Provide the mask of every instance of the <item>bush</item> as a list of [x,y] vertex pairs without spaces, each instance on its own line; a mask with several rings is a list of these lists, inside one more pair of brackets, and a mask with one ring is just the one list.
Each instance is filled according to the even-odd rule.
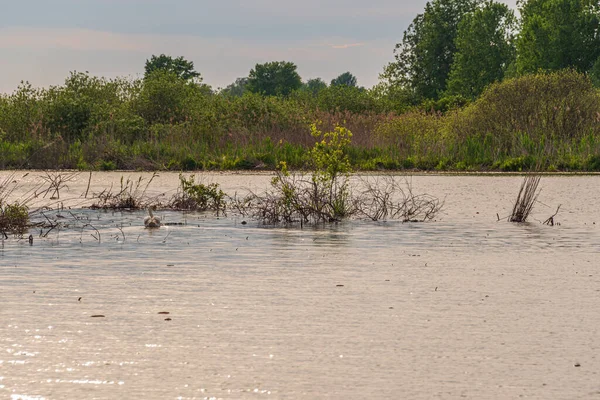
[[11,232],[22,233],[27,229],[29,222],[29,215],[27,207],[18,203],[7,204],[0,200],[0,232]]
[[193,175],[187,178],[180,174],[180,189],[169,203],[169,207],[178,210],[206,211],[209,210],[214,211],[218,214],[225,211],[226,207],[225,199],[226,195],[220,188],[219,184],[215,183],[209,184],[196,183]]
[[570,70],[556,72],[524,76],[491,85],[476,102],[458,112],[457,117],[450,120],[449,130],[459,138],[492,136],[494,140],[493,147],[507,154],[514,153],[518,144],[515,140],[518,133],[526,134],[532,141],[537,142],[547,139],[550,145],[543,150],[550,156],[557,148],[551,142],[577,140],[591,133],[595,135],[600,134],[600,99],[589,78],[583,74]]
[[190,156],[186,156],[181,162],[181,166],[184,171],[191,171],[199,169],[199,168],[198,164],[194,158]]

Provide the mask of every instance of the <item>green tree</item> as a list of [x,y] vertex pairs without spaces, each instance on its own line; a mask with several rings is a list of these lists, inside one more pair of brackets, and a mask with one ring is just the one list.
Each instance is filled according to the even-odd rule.
[[148,124],[163,123],[169,124],[182,122],[189,118],[198,101],[203,101],[205,93],[202,86],[184,80],[174,73],[166,70],[158,70],[151,73],[144,79],[143,86],[139,95],[136,100],[136,107],[139,114]]
[[456,41],[457,51],[455,55],[447,85],[447,94],[458,95],[473,99],[477,97],[489,84],[502,80],[508,67],[515,59],[514,33],[516,26],[516,19],[513,12],[504,4],[490,0],[481,7],[464,17],[459,24]]
[[288,95],[293,91],[299,89],[302,85],[301,77],[296,71],[297,67],[293,62],[275,61],[262,64],[256,64],[255,68],[250,71],[246,88],[253,93],[258,93],[269,96]]
[[186,80],[190,80],[197,79],[198,81],[202,81],[201,74],[194,70],[194,63],[185,59],[181,56],[176,58],[162,54],[158,56],[153,55],[150,60],[146,60],[145,67],[145,77],[147,77],[154,72],[158,70],[166,71],[174,74],[180,78]]
[[535,72],[539,70],[557,70],[570,67],[582,72],[588,72],[600,55],[600,9],[597,0],[528,0],[520,3],[520,12],[522,19],[522,27],[517,43],[517,73],[522,74]]
[[341,111],[347,111],[358,114],[362,113],[377,112],[381,111],[380,105],[375,96],[369,91],[363,88],[343,85],[333,85],[321,90],[316,97],[316,104],[319,109],[332,112]]
[[331,80],[331,86],[338,86],[343,85],[353,87],[357,87],[357,79],[354,75],[349,72],[346,72]]
[[402,43],[397,44],[394,51],[396,61],[387,66],[382,77],[392,83],[410,89],[417,99],[436,99],[445,91],[447,81],[456,51],[456,45],[455,41],[460,20],[467,14],[474,10],[481,0],[435,0],[427,3],[423,14],[418,14],[404,33]]
[[248,82],[248,78],[246,77],[236,78],[235,82],[229,85],[221,91],[222,94],[228,96],[239,97],[243,96],[247,89],[246,87]]
[[126,95],[123,91],[126,83],[119,79],[109,80],[92,76],[87,73],[71,72],[65,81],[64,86],[53,86],[43,93],[42,97],[45,104],[45,112],[46,126],[50,132],[68,141],[80,139],[96,125],[108,119],[121,104]]
[[302,89],[303,90],[308,92],[315,96],[322,90],[327,88],[327,85],[325,81],[324,81],[320,78],[312,78],[314,79],[310,79],[305,83],[303,84]]

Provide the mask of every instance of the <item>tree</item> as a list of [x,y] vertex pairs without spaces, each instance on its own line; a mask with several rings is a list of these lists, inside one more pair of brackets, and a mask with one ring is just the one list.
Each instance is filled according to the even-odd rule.
[[190,80],[197,79],[198,81],[202,81],[201,74],[194,70],[194,65],[192,61],[185,60],[182,56],[175,58],[162,54],[159,56],[153,55],[150,60],[146,60],[145,67],[145,78],[154,72],[160,70],[172,73],[184,80]]
[[320,78],[312,78],[314,79],[310,79],[305,83],[303,84],[302,89],[303,90],[308,92],[315,96],[322,90],[327,88],[327,85],[325,81],[324,81]]
[[346,72],[331,80],[331,86],[337,86],[342,85],[354,87],[357,87],[357,79],[354,75],[349,72]]
[[456,41],[457,50],[451,69],[447,85],[447,95],[459,95],[472,99],[476,98],[488,84],[502,80],[508,67],[515,58],[514,32],[516,27],[516,19],[513,12],[504,4],[491,1],[464,17],[459,24]]
[[246,87],[249,92],[258,93],[268,96],[288,95],[293,91],[299,89],[302,85],[301,76],[296,72],[297,66],[291,62],[278,61],[276,62],[269,62],[262,64],[256,64],[255,68],[250,71]]
[[203,100],[205,96],[205,94],[202,86],[182,79],[175,73],[165,70],[156,70],[148,75],[143,82],[143,86],[136,100],[136,106],[138,114],[149,124],[154,124],[158,123],[169,124],[184,122],[190,115],[192,110],[196,108],[194,104]]
[[570,67],[582,72],[586,72],[590,70],[600,55],[600,8],[596,0],[528,0],[520,3],[520,11],[522,18],[522,27],[517,43],[517,73],[522,74],[535,72],[539,70],[556,70]]
[[246,77],[236,78],[235,82],[229,85],[221,91],[221,93],[228,96],[239,97],[243,96],[247,89],[246,87],[248,82],[248,78]]
[[394,51],[396,61],[386,67],[382,77],[395,84],[410,89],[417,99],[437,99],[445,90],[447,81],[456,50],[455,40],[460,20],[468,13],[474,10],[481,0],[435,0],[427,3],[423,14],[417,15],[404,34],[402,42],[397,44]]

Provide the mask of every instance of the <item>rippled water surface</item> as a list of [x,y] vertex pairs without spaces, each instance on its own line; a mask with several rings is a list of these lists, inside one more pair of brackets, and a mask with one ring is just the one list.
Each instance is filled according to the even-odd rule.
[[[413,190],[445,198],[444,211],[434,223],[413,223],[352,221],[315,228],[267,228],[232,214],[217,218],[209,214],[160,212],[162,218],[173,225],[150,231],[143,228],[144,212],[108,212],[85,209],[88,174],[82,174],[60,191],[63,210],[46,210],[48,217],[63,216],[69,227],[53,231],[44,239],[33,229],[33,245],[12,236],[0,244],[0,399],[199,399],[306,398],[357,399],[502,398],[577,399],[600,398],[600,223],[599,176],[548,176],[541,179],[542,191],[529,224],[513,224],[496,219],[508,216],[522,179],[517,176],[413,176]],[[219,182],[227,193],[266,189],[269,175],[215,174],[201,177],[207,182]],[[169,198],[177,187],[177,174],[163,173],[150,184],[148,195]],[[119,183],[121,173],[94,173],[88,194]],[[18,199],[42,174],[17,172],[18,189],[11,196]],[[562,204],[554,226],[541,225]],[[136,180],[139,174],[124,174]]]

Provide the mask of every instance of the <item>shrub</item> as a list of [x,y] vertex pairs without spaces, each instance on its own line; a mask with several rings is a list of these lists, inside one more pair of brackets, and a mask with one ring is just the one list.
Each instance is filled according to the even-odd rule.
[[28,208],[24,205],[17,203],[8,204],[0,200],[0,232],[14,232],[21,233],[25,231],[29,223],[29,217]]
[[494,142],[490,145],[506,154],[514,153],[520,143],[516,142],[517,133],[525,134],[535,143],[546,139],[547,146],[543,149],[547,156],[556,151],[555,142],[577,140],[591,133],[596,135],[600,134],[600,99],[589,78],[582,74],[568,69],[556,72],[527,75],[491,85],[476,102],[458,112],[456,118],[449,119],[449,130],[462,141],[469,137],[483,138],[486,134],[492,135]]
[[169,207],[178,210],[205,211],[209,210],[214,211],[218,214],[225,211],[226,207],[226,195],[220,188],[219,184],[215,183],[208,184],[196,183],[193,175],[187,178],[180,174],[180,188],[169,203]]

